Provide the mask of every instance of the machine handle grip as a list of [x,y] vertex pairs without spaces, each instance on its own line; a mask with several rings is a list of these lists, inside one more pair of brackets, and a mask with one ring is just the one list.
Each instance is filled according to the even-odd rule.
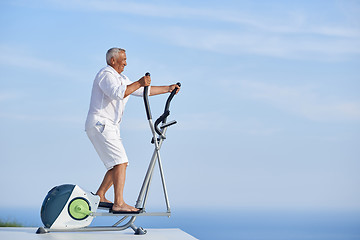
[[[150,87],[146,86],[144,88],[143,96],[145,107],[147,118],[148,120],[152,119],[151,111],[150,108],[149,104],[148,95],[149,88]],[[144,74],[146,75],[144,76],[150,76],[150,73],[148,72]]]
[[[171,93],[166,102],[166,103],[165,107],[164,112],[167,112],[169,109],[171,100],[172,100],[176,93],[177,89],[176,87]],[[176,84],[180,87],[181,87],[181,83],[179,82],[177,83]],[[164,124],[166,122],[166,118],[164,123],[164,120],[163,122]]]

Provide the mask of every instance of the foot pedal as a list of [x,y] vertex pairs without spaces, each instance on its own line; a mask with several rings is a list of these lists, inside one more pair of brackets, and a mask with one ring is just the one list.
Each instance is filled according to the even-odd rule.
[[143,212],[143,209],[139,209],[138,211],[114,211],[111,209],[109,209],[109,213],[118,214],[138,214]]
[[98,207],[101,208],[103,208],[112,209],[113,205],[113,203],[105,202],[100,202]]

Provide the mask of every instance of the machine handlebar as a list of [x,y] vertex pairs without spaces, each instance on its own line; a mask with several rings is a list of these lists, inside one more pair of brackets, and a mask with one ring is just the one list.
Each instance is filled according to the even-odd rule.
[[[147,86],[145,86],[144,89],[143,96],[147,117],[148,120],[152,119],[152,117],[149,104],[148,95],[148,91],[149,87]],[[150,73],[148,72],[144,75],[146,76],[150,76]]]
[[[177,88],[175,88],[170,94],[166,102],[164,112],[155,122],[154,126],[157,133],[162,136],[162,133],[158,126],[161,122],[164,124],[166,123],[167,117],[168,117],[170,113],[169,109],[170,107],[170,103],[175,95],[177,90]],[[143,95],[144,101],[147,117],[148,120],[152,119],[152,117],[149,104],[148,95],[148,86],[146,86],[145,88],[144,86],[144,91]],[[150,76],[150,73],[146,72],[145,76]],[[180,88],[181,87],[181,83],[178,82],[177,84]]]
[[[171,93],[166,102],[164,113],[167,111],[169,111],[170,103],[174,96],[175,96],[177,89],[176,87]],[[176,84],[180,87],[181,87],[181,83],[179,82],[177,83]],[[165,123],[164,121],[163,123]]]

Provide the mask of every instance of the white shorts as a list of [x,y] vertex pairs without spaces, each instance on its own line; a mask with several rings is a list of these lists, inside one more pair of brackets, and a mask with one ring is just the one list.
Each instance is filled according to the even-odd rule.
[[95,126],[87,130],[86,132],[96,151],[107,169],[108,170],[112,169],[115,166],[119,164],[128,163],[128,159],[123,145],[120,136],[120,131],[118,126],[110,125],[103,125],[98,122]]

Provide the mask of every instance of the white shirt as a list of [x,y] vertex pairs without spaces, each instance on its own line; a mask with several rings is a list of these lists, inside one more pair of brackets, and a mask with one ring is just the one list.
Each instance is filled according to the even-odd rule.
[[[110,124],[115,125],[119,125],[121,121],[126,104],[130,96],[124,97],[127,86],[132,83],[125,75],[118,73],[115,69],[108,65],[100,70],[96,76],[93,83],[90,105],[85,125],[85,130],[95,126],[98,122],[103,125]],[[139,97],[143,95],[144,88],[142,87],[131,94]]]

